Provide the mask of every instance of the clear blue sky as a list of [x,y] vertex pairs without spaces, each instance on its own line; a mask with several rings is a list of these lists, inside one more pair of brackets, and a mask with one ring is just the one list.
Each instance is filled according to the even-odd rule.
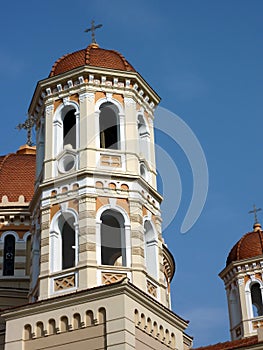
[[241,235],[252,229],[253,218],[247,214],[254,204],[263,207],[262,184],[262,138],[263,120],[262,116],[263,8],[263,0],[216,0],[126,1],[48,0],[44,2],[14,0],[2,3],[0,16],[1,46],[0,54],[1,98],[1,155],[15,150],[25,141],[25,133],[15,130],[15,126],[24,119],[37,81],[48,76],[53,62],[61,55],[86,47],[91,38],[83,32],[93,18],[104,27],[97,32],[97,40],[101,47],[118,50],[126,57],[162,98],[161,105],[179,115],[191,128],[199,139],[205,153],[209,168],[210,182],[207,202],[200,218],[190,231],[182,236],[180,228],[192,195],[192,180],[190,167],[181,149],[173,144],[170,150],[180,173],[183,191],[181,204],[173,222],[163,233],[175,257],[177,270],[172,286],[173,310],[191,322],[188,333],[195,337],[195,347],[229,339],[227,306],[223,283],[217,275],[224,266],[228,252]]

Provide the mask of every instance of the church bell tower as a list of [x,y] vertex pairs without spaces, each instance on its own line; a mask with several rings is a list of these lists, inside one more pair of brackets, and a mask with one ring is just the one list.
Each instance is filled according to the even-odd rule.
[[245,234],[241,238],[233,247],[230,252],[227,259],[226,266],[219,275],[224,282],[226,290],[229,313],[230,329],[231,339],[234,340],[254,336],[263,331],[263,284],[262,280],[263,268],[263,232],[260,225],[257,220],[256,213],[256,209],[254,206],[255,219],[255,223],[253,227],[253,231]]
[[[156,188],[156,172],[154,148],[153,111],[160,98],[139,75],[123,56],[114,51],[101,49],[98,45],[93,43],[85,49],[63,57],[54,64],[48,79],[39,82],[30,110],[31,115],[37,113],[37,191],[32,205],[34,221],[33,241],[40,256],[39,272],[33,262],[32,269],[31,298],[41,300],[77,290],[86,289],[120,280],[126,277],[141,289],[169,308],[169,285],[174,268],[171,256],[162,240],[160,207],[161,197]],[[38,255],[34,250],[33,254],[38,260]]]
[[[184,333],[188,323],[172,312],[170,302],[170,285],[175,269],[174,260],[162,237],[160,204],[162,199],[157,190],[154,133],[154,111],[160,100],[157,94],[125,58],[116,51],[103,49],[94,41],[86,48],[66,55],[55,61],[48,78],[38,82],[28,113],[35,119],[37,138],[36,142],[37,154],[35,194],[31,203],[32,218],[32,263],[31,267],[30,304],[21,310],[6,312],[7,328],[7,349],[14,349],[11,344],[16,344],[15,349],[22,349],[21,344],[27,349],[52,348],[57,344],[64,344],[62,349],[71,349],[74,342],[79,348],[100,349],[184,349],[190,347],[192,339]],[[9,329],[16,326],[23,328],[23,335],[17,338]]]

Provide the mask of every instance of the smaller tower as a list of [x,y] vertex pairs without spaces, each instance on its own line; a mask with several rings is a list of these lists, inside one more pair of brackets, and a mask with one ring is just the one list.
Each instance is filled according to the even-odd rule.
[[[35,162],[35,156],[36,152],[35,148],[25,145],[20,147],[16,153],[11,153],[0,157],[0,309],[21,305],[26,303],[28,299],[30,268],[31,236],[30,232],[31,224],[29,205],[34,192]],[[1,344],[4,344],[5,330],[5,320],[0,316],[0,349],[2,349]]]
[[253,231],[247,233],[234,245],[229,254],[226,262],[226,266],[219,275],[224,282],[227,296],[229,313],[231,340],[234,340],[256,335],[258,328],[263,328],[263,283],[262,279],[263,265],[263,232],[259,223],[255,220]]

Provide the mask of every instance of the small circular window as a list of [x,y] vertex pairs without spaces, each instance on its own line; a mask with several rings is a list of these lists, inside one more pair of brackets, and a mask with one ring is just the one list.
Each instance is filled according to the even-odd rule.
[[65,173],[63,172],[67,172],[73,169],[74,169],[75,165],[75,156],[72,154],[66,154],[60,159],[58,164],[59,168],[59,171]]

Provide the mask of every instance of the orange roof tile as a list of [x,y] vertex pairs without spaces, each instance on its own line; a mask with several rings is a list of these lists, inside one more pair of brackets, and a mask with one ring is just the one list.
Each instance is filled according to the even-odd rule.
[[249,337],[237,340],[224,342],[225,343],[219,343],[212,345],[196,348],[192,349],[195,350],[231,350],[258,344],[259,343],[258,338],[257,336],[252,336],[250,337]]
[[263,231],[259,230],[257,231],[249,232],[244,235],[233,247],[230,252],[227,259],[226,263],[227,267],[231,262],[249,258],[255,257],[263,254]]
[[7,196],[9,202],[16,202],[19,200],[19,196],[22,195],[25,197],[25,202],[29,202],[32,198],[34,193],[35,169],[35,154],[22,154],[18,152],[16,153],[12,153],[5,156],[0,156],[0,202],[2,201],[2,197]]
[[135,71],[131,64],[118,52],[113,50],[108,50],[100,48],[92,43],[85,49],[80,50],[72,53],[67,54],[58,59],[53,66],[49,76],[52,77],[82,66],[87,65],[98,67],[106,68],[125,71]]

